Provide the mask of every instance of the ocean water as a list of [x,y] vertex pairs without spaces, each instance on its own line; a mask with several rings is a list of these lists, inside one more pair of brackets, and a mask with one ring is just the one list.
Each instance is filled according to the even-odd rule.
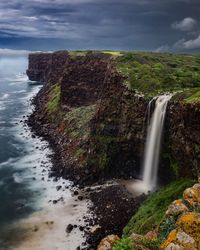
[[1,229],[4,224],[20,218],[28,214],[34,210],[33,204],[38,192],[40,192],[40,188],[30,188],[30,182],[34,176],[33,169],[35,162],[33,159],[37,153],[34,149],[33,145],[27,142],[23,124],[19,122],[30,110],[29,96],[34,95],[39,90],[40,86],[28,83],[27,77],[24,73],[27,66],[27,58],[1,58],[0,61],[0,198],[0,225]]
[[[57,249],[74,250],[83,240],[83,235],[75,229],[70,235],[67,235],[65,230],[68,223],[82,223],[83,216],[87,211],[87,201],[81,201],[75,202],[75,199],[71,193],[66,187],[70,185],[69,181],[61,179],[57,182],[48,178],[48,169],[52,166],[48,155],[52,152],[48,147],[48,143],[38,138],[33,137],[28,127],[22,122],[33,109],[30,99],[37,93],[42,86],[40,84],[29,81],[25,73],[27,66],[27,58],[23,57],[5,58],[0,58],[0,250],[13,249],[25,250],[30,249],[38,250],[47,249],[52,250]],[[63,200],[54,205],[51,201],[61,198],[62,196]],[[59,191],[55,190],[58,184],[62,187]],[[48,221],[52,221],[50,227]]]

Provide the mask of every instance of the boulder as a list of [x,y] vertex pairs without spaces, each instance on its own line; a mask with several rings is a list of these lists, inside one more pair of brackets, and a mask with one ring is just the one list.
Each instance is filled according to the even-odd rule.
[[190,211],[189,210],[185,204],[184,203],[182,199],[178,199],[180,200],[176,200],[170,204],[165,214],[167,215],[165,216],[175,216],[183,213],[184,212]]
[[177,228],[171,231],[166,240],[162,243],[161,248],[161,250],[196,250],[200,249],[200,215],[199,213],[189,212],[191,213],[182,214],[184,215],[180,216],[176,223]]
[[100,250],[112,250],[113,247],[116,241],[120,240],[120,238],[116,235],[110,235],[101,240],[100,244],[99,244],[97,249]]
[[198,183],[197,185],[196,183],[193,187],[189,188],[186,189],[183,194],[183,197],[185,201],[186,202],[192,207],[195,209],[200,210],[200,184]]

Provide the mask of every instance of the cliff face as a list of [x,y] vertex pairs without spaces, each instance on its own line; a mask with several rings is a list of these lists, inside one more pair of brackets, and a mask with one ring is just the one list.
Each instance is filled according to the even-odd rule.
[[197,176],[200,172],[200,103],[197,102],[191,103],[178,102],[180,103],[171,103],[169,110],[169,144],[171,155],[174,160],[174,166],[178,176],[181,172],[182,174],[188,176],[193,175]]
[[[64,51],[51,54],[31,54],[29,57],[29,68],[27,72],[29,79],[44,82],[44,87],[38,95],[36,103],[36,110],[30,119],[32,123],[35,123],[35,127],[41,126],[40,131],[43,135],[50,136],[60,150],[62,161],[62,167],[53,168],[53,171],[66,176],[70,173],[78,180],[87,181],[92,181],[99,178],[104,172],[110,175],[123,176],[131,176],[138,177],[140,173],[146,135],[145,120],[146,110],[148,102],[143,97],[136,94],[134,90],[129,90],[123,83],[126,78],[117,71],[116,62],[111,55],[89,53],[76,56]],[[180,176],[197,175],[197,171],[199,164],[199,156],[198,152],[200,143],[199,136],[200,129],[199,125],[200,115],[198,105],[183,104],[181,101],[170,103],[167,113],[166,126],[164,138],[164,145],[159,172],[162,179],[167,179]]]

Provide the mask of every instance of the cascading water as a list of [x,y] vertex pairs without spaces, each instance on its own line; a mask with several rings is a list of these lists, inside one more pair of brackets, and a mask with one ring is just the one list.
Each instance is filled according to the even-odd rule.
[[156,187],[157,177],[159,158],[161,144],[161,140],[164,122],[166,112],[167,104],[170,99],[173,95],[167,94],[159,96],[156,100],[154,113],[148,125],[147,139],[145,147],[144,163],[143,172],[143,185],[146,190],[151,190]]

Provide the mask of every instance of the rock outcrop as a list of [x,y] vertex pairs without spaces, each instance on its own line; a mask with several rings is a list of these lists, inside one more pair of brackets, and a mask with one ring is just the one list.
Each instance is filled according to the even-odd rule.
[[165,218],[162,223],[167,223],[168,219],[173,217],[175,222],[173,230],[169,234],[166,239],[161,245],[161,250],[175,249],[190,250],[196,250],[200,249],[200,183],[197,183],[192,187],[185,190],[183,194],[183,199],[175,201],[171,204],[166,212]]

